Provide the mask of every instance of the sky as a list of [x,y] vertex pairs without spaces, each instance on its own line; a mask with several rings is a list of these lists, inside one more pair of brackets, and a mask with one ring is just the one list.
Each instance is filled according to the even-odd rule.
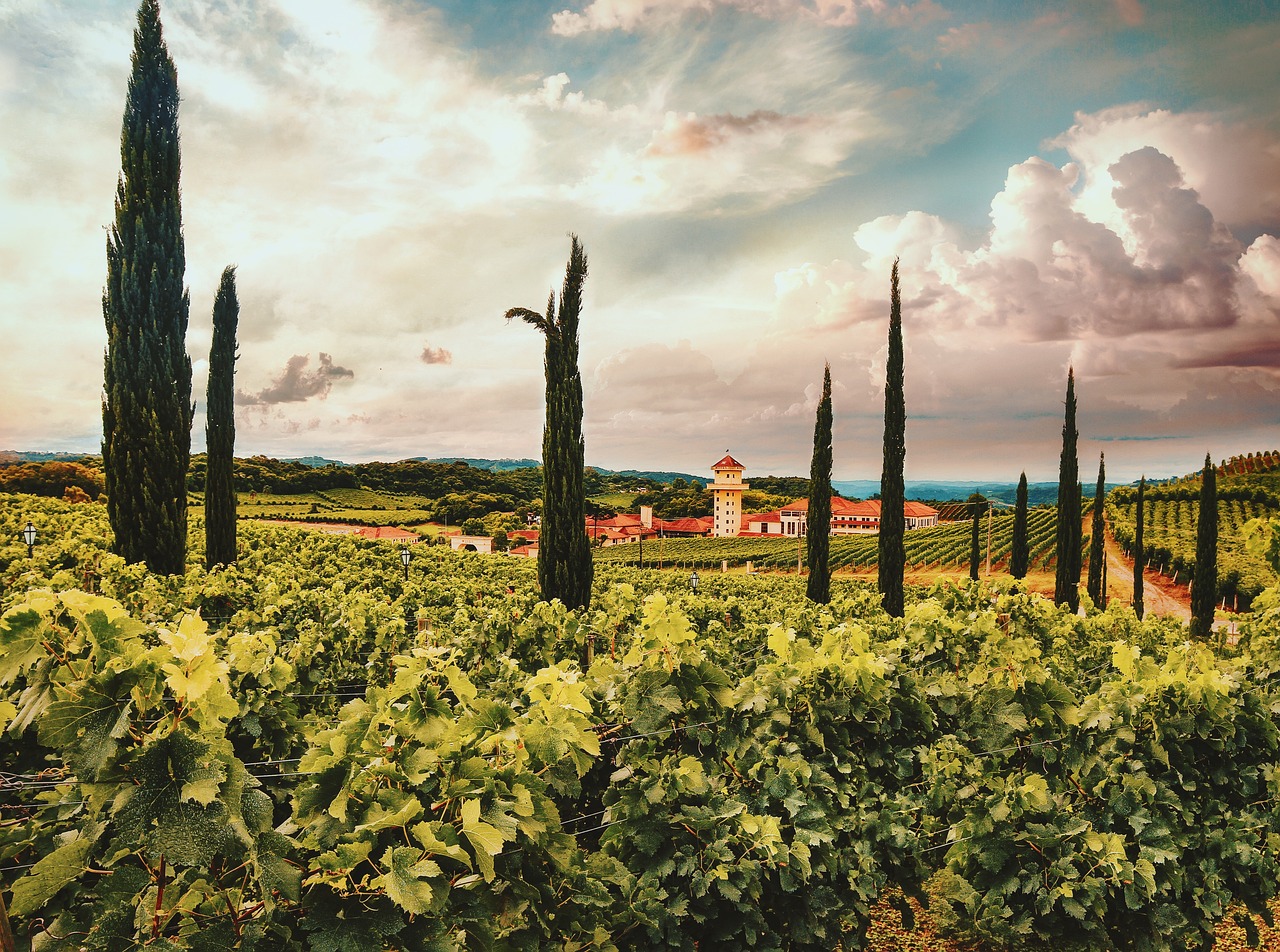
[[[807,475],[824,362],[833,374],[835,479],[879,478],[891,263],[901,262],[908,479],[1056,480],[1068,367],[1076,373],[1081,476],[1089,483],[1104,452],[1109,481],[1184,474],[1231,454],[1280,449],[1280,2],[1262,0],[435,0],[161,0],[162,22],[181,88],[182,184],[195,416],[192,450],[202,451],[212,302],[223,267],[235,264],[240,305],[236,453],[360,461],[444,456],[538,458],[543,418],[542,335],[503,314],[513,306],[541,309],[562,280],[572,232],[590,259],[580,331],[588,465],[703,474],[728,451],[752,474]],[[0,449],[98,452],[105,334],[101,306],[136,4],[119,0],[0,0]]]

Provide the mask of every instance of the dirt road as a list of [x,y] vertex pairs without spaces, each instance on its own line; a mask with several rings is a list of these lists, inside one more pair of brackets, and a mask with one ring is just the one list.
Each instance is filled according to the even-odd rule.
[[[1144,575],[1144,615],[1173,616],[1188,622],[1191,617],[1190,607],[1184,598],[1161,587],[1161,583],[1169,584],[1167,580],[1148,571]],[[1120,598],[1131,603],[1133,596],[1133,567],[1108,531],[1105,542],[1108,578],[1108,594],[1111,599]],[[1178,590],[1169,585],[1174,593]]]

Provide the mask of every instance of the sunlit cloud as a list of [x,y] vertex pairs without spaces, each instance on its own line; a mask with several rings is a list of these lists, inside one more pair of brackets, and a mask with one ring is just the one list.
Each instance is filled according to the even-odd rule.
[[453,360],[453,356],[451,351],[441,347],[428,344],[424,346],[419,359],[424,363],[430,365],[444,365],[451,364]]
[[921,3],[887,2],[883,0],[592,0],[579,12],[567,9],[552,16],[552,31],[558,35],[572,37],[589,32],[618,30],[632,31],[646,24],[668,24],[692,12],[708,13],[720,6],[767,19],[802,19],[833,27],[852,27],[866,14],[887,14],[897,22],[915,15],[921,19],[933,19],[939,15],[939,6],[927,0]]

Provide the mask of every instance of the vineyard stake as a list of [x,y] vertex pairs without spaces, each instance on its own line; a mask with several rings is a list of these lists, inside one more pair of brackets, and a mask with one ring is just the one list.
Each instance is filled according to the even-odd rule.
[[16,946],[3,896],[3,890],[0,888],[0,952],[16,952]]

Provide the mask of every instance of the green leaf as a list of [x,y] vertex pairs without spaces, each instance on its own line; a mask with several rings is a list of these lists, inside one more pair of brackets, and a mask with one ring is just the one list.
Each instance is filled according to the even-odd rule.
[[101,675],[90,681],[78,683],[74,693],[59,691],[57,697],[38,722],[38,733],[41,743],[63,752],[73,769],[92,780],[114,759],[121,739],[125,737],[132,722],[133,702],[129,697],[130,681],[115,675]]
[[200,766],[193,771],[190,778],[182,786],[180,796],[181,801],[192,801],[206,807],[217,799],[222,784],[226,777],[226,766],[220,761],[215,760],[208,764]]
[[58,892],[85,872],[89,857],[102,828],[101,824],[92,823],[76,832],[75,838],[59,847],[36,863],[29,873],[13,885],[13,904],[9,911],[13,916],[30,916],[40,911]]
[[8,684],[26,669],[45,656],[47,651],[43,644],[49,634],[45,617],[38,611],[25,605],[20,605],[4,614],[0,621],[0,684]]
[[388,871],[373,883],[382,885],[393,902],[411,914],[422,914],[431,910],[434,898],[431,879],[441,880],[440,885],[445,885],[440,867],[434,861],[424,858],[422,852],[411,847],[388,847],[380,862]]
[[422,846],[427,853],[446,856],[472,868],[471,857],[456,840],[456,833],[451,826],[435,821],[424,821],[413,826],[410,831],[413,836]]
[[464,800],[461,809],[462,831],[474,850],[477,863],[486,881],[492,881],[495,874],[493,857],[501,853],[503,846],[503,836],[497,828],[479,819],[481,805],[478,799]]
[[414,795],[394,790],[380,793],[377,800],[371,804],[366,812],[366,821],[354,828],[356,833],[372,833],[392,827],[405,827],[422,814],[422,804]]

